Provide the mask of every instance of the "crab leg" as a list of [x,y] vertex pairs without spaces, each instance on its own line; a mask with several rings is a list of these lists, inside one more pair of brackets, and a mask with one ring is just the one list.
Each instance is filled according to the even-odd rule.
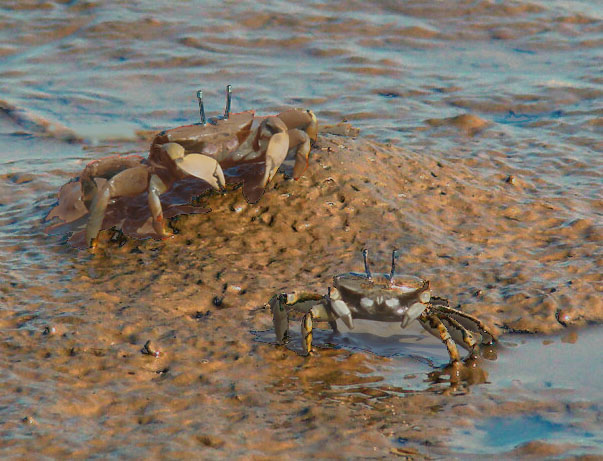
[[447,348],[452,364],[461,360],[460,359],[457,348],[446,327],[436,315],[425,310],[419,317],[420,324],[430,333],[435,336],[440,338]]
[[[265,125],[266,131],[278,131],[270,136],[266,152],[265,165],[265,173],[262,182],[262,187],[265,187],[270,180],[271,180],[286,157],[289,149],[289,135],[284,131],[279,131],[282,129],[276,121],[276,117],[271,117],[265,121]],[[260,135],[265,138],[265,132]]]
[[315,115],[311,110],[301,109],[290,109],[277,115],[278,118],[284,122],[288,130],[296,129],[300,129],[306,132],[311,140],[312,142],[316,141],[318,132],[318,123]]
[[141,166],[142,157],[111,157],[91,162],[85,168],[80,176],[80,180],[82,193],[82,200],[87,209],[91,209],[91,203],[98,191],[98,186],[95,178],[101,178],[108,180],[123,171],[140,166]]
[[278,343],[286,342],[288,334],[288,327],[289,321],[287,309],[285,308],[287,295],[283,293],[273,296],[268,303],[271,309],[273,316],[273,324],[275,329],[275,333]]
[[149,182],[149,169],[145,166],[141,166],[122,171],[109,180],[97,193],[94,197],[92,201],[89,221],[86,230],[86,242],[89,247],[94,247],[97,236],[101,229],[105,214],[106,209],[111,198],[123,196],[134,196],[143,192],[147,189]]
[[300,178],[307,168],[309,163],[310,143],[310,138],[305,131],[298,129],[292,129],[288,131],[289,141],[289,150],[295,150],[295,163],[293,173],[294,179]]
[[150,208],[153,220],[153,227],[157,234],[163,237],[168,237],[172,234],[166,231],[164,226],[162,208],[159,196],[167,191],[168,187],[163,182],[157,175],[152,175],[149,182],[148,199],[149,208]]
[[326,306],[324,298],[322,298],[321,302],[314,304],[307,313],[303,316],[301,324],[302,345],[305,355],[311,355],[313,350],[312,347],[312,343],[313,335],[312,337],[313,323],[315,321],[324,321],[329,322],[334,331],[337,331],[336,324],[336,316]]
[[440,304],[431,306],[434,311],[440,313],[445,314],[449,317],[453,318],[469,330],[480,333],[482,337],[482,343],[486,343],[490,344],[496,340],[495,335],[489,331],[485,325],[477,318],[471,315],[456,309],[443,305]]
[[312,346],[313,335],[312,335],[314,315],[311,310],[303,316],[301,326],[302,346],[306,355],[311,355],[313,351]]
[[[288,312],[292,310],[306,314],[315,307],[318,309],[322,306],[321,301],[323,301],[324,297],[315,293],[300,292],[291,294],[283,293],[278,294],[272,297],[268,304],[272,310],[273,316],[273,322],[278,342],[283,342],[287,336],[288,324]],[[318,311],[315,313],[320,314],[321,312]],[[324,318],[325,313],[321,313]]]
[[302,347],[306,356],[312,353],[312,333],[314,321],[327,321],[336,332],[336,317],[327,306],[326,297],[313,293],[302,292],[289,294],[283,293],[273,296],[269,302],[273,315],[273,322],[277,341],[281,343],[286,340],[288,331],[288,312],[292,310],[297,312],[304,313],[301,324]]
[[278,118],[284,122],[287,127],[289,136],[289,151],[296,147],[296,159],[294,167],[293,175],[295,179],[299,178],[307,168],[311,142],[315,142],[317,138],[318,126],[316,117],[312,111],[301,109],[292,109],[279,114]]
[[471,332],[461,324],[453,318],[445,314],[435,314],[445,325],[448,331],[455,342],[455,343],[459,344],[469,351],[474,354],[477,352],[477,343]]

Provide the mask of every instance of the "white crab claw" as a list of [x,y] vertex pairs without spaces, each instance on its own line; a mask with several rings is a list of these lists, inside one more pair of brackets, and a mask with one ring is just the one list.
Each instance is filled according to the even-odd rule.
[[412,321],[419,317],[424,310],[428,307],[422,303],[418,302],[411,305],[401,323],[401,327],[404,328]]
[[350,311],[347,305],[344,301],[340,300],[332,300],[331,304],[332,310],[336,313],[338,317],[342,319],[342,320],[349,329],[353,329],[354,327],[352,316]]
[[185,149],[179,144],[174,142],[170,142],[163,145],[161,147],[168,155],[171,159],[175,161],[184,157],[185,153]]
[[222,168],[216,160],[210,157],[204,155],[192,153],[184,156],[175,160],[177,167],[186,173],[201,179],[209,183],[214,189],[218,190],[225,186],[225,180]]

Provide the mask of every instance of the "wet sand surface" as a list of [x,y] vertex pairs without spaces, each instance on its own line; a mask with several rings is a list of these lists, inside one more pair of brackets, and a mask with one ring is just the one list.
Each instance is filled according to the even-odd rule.
[[[595,70],[601,29],[600,12],[579,1],[573,13],[561,2],[492,4],[483,2],[402,6],[392,2],[351,2],[346,13],[321,1],[304,5],[208,6],[203,15],[191,6],[137,4],[114,12],[109,3],[20,2],[0,8],[1,33],[0,170],[0,318],[1,341],[0,455],[10,458],[152,458],[327,459],[356,458],[462,459],[483,457],[585,459],[602,455],[601,406],[601,241],[600,81]],[[103,231],[96,254],[72,248],[64,235],[45,235],[43,219],[56,202],[57,190],[91,160],[116,153],[146,154],[151,134],[161,129],[195,121],[194,93],[200,83],[220,108],[224,84],[235,85],[235,110],[258,108],[271,114],[290,104],[313,108],[322,126],[305,176],[291,181],[292,164],[286,163],[257,204],[248,205],[239,189],[204,194],[198,203],[212,212],[177,216],[169,222],[176,235],[167,241],[122,239],[119,232]],[[325,293],[333,275],[362,268],[361,248],[369,248],[373,270],[387,272],[392,248],[399,248],[399,271],[431,280],[432,291],[479,318],[502,337],[500,343],[466,365],[461,383],[449,382],[446,348],[418,328],[365,322],[336,336],[326,329],[316,332],[317,355],[301,358],[297,320],[291,322],[292,342],[276,346],[267,301],[275,292],[298,289]]]

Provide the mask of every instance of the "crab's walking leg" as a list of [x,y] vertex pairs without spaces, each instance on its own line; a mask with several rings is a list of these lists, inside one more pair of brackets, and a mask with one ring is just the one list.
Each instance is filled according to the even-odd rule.
[[327,298],[316,293],[300,292],[288,294],[283,293],[273,296],[269,302],[273,315],[273,321],[278,342],[282,342],[286,339],[288,327],[288,312],[294,310],[304,314],[301,324],[301,329],[302,347],[305,355],[312,354],[312,333],[314,321],[324,321],[329,323],[336,331],[336,314],[328,308],[329,302]]
[[293,109],[280,113],[278,116],[287,126],[289,138],[289,150],[293,150],[297,146],[293,175],[295,179],[300,178],[308,166],[308,159],[310,151],[311,142],[316,142],[318,130],[318,125],[316,117],[312,111],[301,109]]
[[286,299],[287,295],[283,293],[272,296],[268,304],[270,306],[273,316],[273,324],[275,331],[276,338],[278,343],[282,343],[286,342],[288,335],[288,329],[289,321],[288,312],[286,308]]
[[306,132],[299,129],[292,129],[288,131],[289,141],[289,150],[295,149],[295,161],[293,173],[294,179],[300,178],[306,169],[307,169],[309,161],[308,161],[310,150],[310,139]]
[[159,196],[167,191],[168,187],[163,182],[157,175],[152,175],[149,182],[148,197],[148,202],[151,212],[153,220],[153,227],[156,233],[162,237],[168,237],[172,234],[165,230],[162,208]]
[[271,136],[266,152],[265,167],[265,173],[262,182],[262,187],[265,187],[270,180],[271,180],[286,157],[289,149],[289,137],[287,133],[283,132],[279,132]]
[[490,344],[496,341],[495,335],[489,331],[487,327],[477,318],[471,315],[456,309],[443,305],[432,305],[432,309],[456,320],[466,328],[480,334],[482,337],[482,343],[486,343]]
[[462,346],[473,354],[477,354],[477,343],[471,332],[456,320],[448,315],[443,314],[439,314],[438,317],[445,325],[454,342]]
[[460,362],[460,358],[456,346],[447,329],[440,319],[435,314],[425,311],[419,316],[419,321],[426,331],[437,337],[439,337],[446,346],[452,363]]
[[313,301],[314,305],[312,307],[303,317],[301,325],[302,345],[305,355],[311,355],[313,351],[312,346],[313,335],[312,337],[313,321],[319,321],[328,322],[333,331],[337,331],[336,320],[338,317],[337,313],[327,306],[331,306],[331,303],[323,297],[319,302]]
[[123,196],[134,196],[143,192],[147,189],[149,182],[149,169],[145,166],[141,166],[122,171],[109,180],[96,194],[92,201],[90,215],[86,230],[86,242],[89,247],[94,247],[96,243],[96,239],[101,229],[105,214],[106,209],[111,198]]
[[323,305],[324,301],[324,297],[315,293],[299,292],[289,293],[281,293],[273,296],[268,303],[272,311],[273,317],[273,323],[275,330],[277,341],[281,343],[286,341],[288,333],[288,312],[292,310],[306,314],[314,308],[317,316],[322,313],[322,317],[328,316]]
[[288,130],[297,129],[305,131],[308,135],[312,142],[316,142],[318,131],[318,124],[316,116],[311,110],[302,109],[296,108],[298,109],[291,109],[278,114],[277,117],[284,122]]
[[313,322],[314,316],[311,310],[303,316],[301,325],[302,345],[305,355],[311,355],[313,351],[312,348],[312,341],[313,337],[312,333],[313,327]]

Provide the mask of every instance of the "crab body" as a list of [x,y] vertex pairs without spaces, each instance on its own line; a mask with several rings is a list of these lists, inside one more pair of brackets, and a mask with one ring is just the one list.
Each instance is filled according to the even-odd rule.
[[380,274],[373,276],[368,267],[366,250],[363,250],[365,273],[352,272],[338,275],[333,278],[333,286],[325,297],[314,293],[283,293],[273,296],[269,302],[273,315],[273,319],[277,340],[282,343],[287,337],[289,312],[294,311],[304,313],[301,326],[303,351],[307,354],[312,353],[312,330],[314,321],[327,321],[336,332],[336,320],[340,318],[350,330],[354,328],[354,319],[361,319],[385,322],[400,322],[401,328],[406,328],[412,320],[417,320],[430,333],[439,338],[446,345],[451,361],[457,363],[460,359],[455,342],[475,354],[480,344],[494,342],[494,336],[480,320],[459,310],[450,308],[446,299],[432,296],[429,282],[413,276],[403,276],[395,273],[395,263],[396,251],[392,255],[392,265],[390,274]]
[[172,188],[175,182],[190,176],[202,179],[215,189],[222,189],[225,185],[224,169],[251,164],[264,164],[264,172],[246,179],[243,190],[248,202],[258,201],[265,188],[289,153],[295,152],[294,178],[300,177],[307,166],[311,143],[317,136],[317,123],[315,115],[309,110],[291,109],[275,116],[255,117],[254,111],[230,114],[230,84],[227,88],[227,106],[223,115],[206,120],[200,91],[198,95],[202,123],[179,127],[161,132],[153,139],[148,159],[136,158],[112,157],[93,162],[85,168],[80,178],[82,189],[81,200],[90,214],[86,229],[86,244],[93,248],[102,226],[107,207],[114,198],[135,196],[146,192],[154,230],[160,237],[165,238],[171,235],[165,228],[160,196]]
[[233,114],[215,119],[211,119],[209,124],[188,125],[164,131],[157,135],[152,143],[149,159],[151,163],[162,164],[160,152],[173,143],[182,146],[185,158],[191,155],[201,155],[214,160],[222,170],[243,164],[265,162],[265,171],[261,181],[263,188],[270,181],[289,153],[295,152],[296,162],[294,168],[294,177],[299,178],[307,166],[311,143],[317,139],[317,123],[315,115],[310,110],[298,109],[291,109],[274,116],[264,117],[255,117],[255,111],[249,111]]

